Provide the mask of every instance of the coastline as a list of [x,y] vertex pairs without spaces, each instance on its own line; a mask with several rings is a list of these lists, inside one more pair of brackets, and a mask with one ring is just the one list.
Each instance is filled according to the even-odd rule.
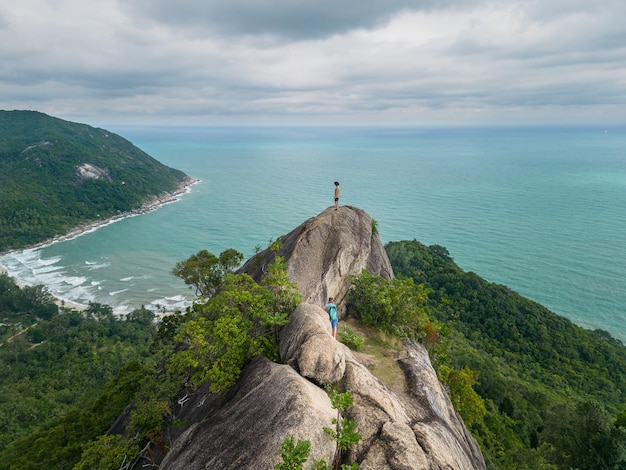
[[[104,219],[95,221],[85,222],[75,227],[66,233],[23,248],[7,250],[0,253],[1,256],[11,253],[35,249],[48,246],[58,242],[69,240],[93,231],[103,226],[116,222],[125,218],[148,213],[166,204],[176,201],[181,195],[190,191],[190,187],[201,180],[188,176],[185,180],[181,182],[175,190],[171,192],[165,192],[157,196],[151,196],[148,201],[142,204],[139,208]],[[0,264],[0,272],[7,272],[6,268]]]
[[[171,203],[176,202],[182,195],[191,191],[190,187],[202,180],[188,176],[172,192],[164,192],[157,196],[152,196],[138,208],[131,211],[119,214],[106,219],[82,223],[72,229],[63,235],[58,235],[50,239],[25,247],[17,249],[7,250],[1,253],[0,256],[30,250],[46,247],[55,243],[73,239],[87,233],[90,233],[102,227],[129,217],[145,214],[157,209],[162,206]],[[60,307],[65,307],[80,311],[85,310],[88,306],[54,296],[56,304]],[[29,285],[24,283],[19,279],[11,275],[7,268],[0,263],[0,274],[5,274],[13,279],[20,288]]]

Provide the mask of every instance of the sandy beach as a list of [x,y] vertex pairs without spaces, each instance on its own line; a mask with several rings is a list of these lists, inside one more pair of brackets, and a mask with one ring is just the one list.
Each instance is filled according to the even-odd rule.
[[[2,255],[14,252],[19,252],[24,250],[40,248],[59,242],[74,238],[125,218],[148,213],[166,204],[174,202],[183,194],[189,191],[191,186],[200,180],[188,176],[174,191],[152,197],[139,208],[132,211],[120,214],[106,219],[88,222],[79,225],[63,235],[59,235],[31,246],[26,247],[15,250],[8,250],[0,254]],[[59,306],[81,311],[87,308],[87,306],[66,300],[57,298],[55,302]],[[20,279],[13,277],[6,267],[0,264],[0,274],[6,274],[12,277],[18,286],[23,287],[26,285]]]

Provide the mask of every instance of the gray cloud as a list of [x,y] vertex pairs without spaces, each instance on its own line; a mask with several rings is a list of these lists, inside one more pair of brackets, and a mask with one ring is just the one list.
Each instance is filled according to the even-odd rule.
[[497,122],[580,121],[599,118],[623,122],[626,116],[622,106],[626,92],[626,30],[621,23],[626,14],[626,2],[613,0],[595,4],[581,0],[516,1],[377,1],[307,2],[292,0],[173,1],[153,0],[85,2],[81,0],[25,0],[0,8],[0,93],[4,109],[36,109],[67,118],[88,121],[212,123],[217,122],[385,122]]
[[368,29],[382,25],[399,12],[415,9],[417,4],[421,8],[430,8],[437,3],[433,0],[418,2],[407,0],[374,0],[348,1],[320,0],[316,1],[304,0],[199,0],[182,0],[175,2],[168,0],[136,0],[128,3],[127,7],[160,23],[176,27],[192,28],[194,34],[222,34],[238,36],[259,35],[267,35],[298,40],[321,38],[343,33],[360,28]]

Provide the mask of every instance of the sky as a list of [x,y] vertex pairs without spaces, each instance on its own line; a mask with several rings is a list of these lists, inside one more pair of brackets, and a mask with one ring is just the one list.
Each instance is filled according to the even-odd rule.
[[65,119],[91,124],[228,125],[320,124],[415,125],[593,123],[626,123],[626,0],[602,0],[299,0],[0,0],[0,109],[32,109]]

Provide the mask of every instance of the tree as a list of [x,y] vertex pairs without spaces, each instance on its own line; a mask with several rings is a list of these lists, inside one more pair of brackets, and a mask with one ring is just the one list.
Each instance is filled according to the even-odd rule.
[[484,416],[486,415],[486,409],[484,401],[476,392],[473,387],[477,382],[478,372],[473,370],[466,366],[459,370],[452,369],[444,365],[438,368],[437,372],[442,383],[449,387],[450,397],[454,407],[461,415],[466,425],[470,428],[477,426],[483,423]]
[[323,427],[324,431],[332,437],[337,443],[337,447],[338,451],[347,450],[351,448],[356,443],[361,440],[361,435],[356,432],[357,424],[356,422],[341,416],[341,412],[354,404],[352,397],[350,392],[340,393],[335,388],[331,388],[326,390],[329,394],[332,408],[337,409],[337,418],[333,418],[331,423],[335,425],[335,428],[327,427]]
[[80,461],[74,466],[74,470],[89,470],[93,469],[104,470],[117,470],[122,468],[136,457],[139,452],[138,446],[128,442],[122,435],[101,435],[96,440],[89,443],[84,450]]
[[[480,372],[480,382],[472,386],[483,401],[487,411],[482,424],[471,426],[470,430],[479,442],[489,468],[529,470],[552,468],[551,463],[558,463],[560,468],[580,467],[579,463],[563,457],[569,448],[584,449],[584,445],[577,440],[582,427],[574,409],[555,405],[593,397],[605,406],[611,416],[623,408],[626,389],[626,351],[621,343],[602,331],[587,331],[505,286],[491,283],[470,272],[465,272],[456,265],[445,248],[435,245],[428,247],[414,240],[388,243],[385,247],[396,276],[409,276],[427,289],[431,317],[448,327],[443,360],[431,359],[440,377],[444,380],[441,365],[457,370],[456,386],[462,395],[479,405],[464,382],[471,377],[461,372],[464,367]],[[619,455],[621,446],[619,439],[608,439],[604,454]],[[614,468],[599,464],[595,469]],[[551,445],[555,452],[545,452]],[[611,450],[609,444],[618,446]]]
[[227,249],[221,253],[218,257],[206,250],[202,250],[184,261],[178,262],[173,269],[173,274],[182,279],[185,283],[194,287],[196,295],[206,298],[211,298],[219,288],[225,276],[232,273],[235,268],[240,264],[243,259],[243,254],[233,249]]
[[599,402],[592,400],[580,401],[573,410],[567,406],[556,407],[547,421],[544,437],[547,442],[552,445],[553,460],[559,463],[559,469],[566,469],[575,468],[581,470],[618,470],[626,467],[626,429],[615,425],[610,415]]
[[87,309],[85,309],[84,314],[86,317],[95,319],[101,322],[110,321],[114,321],[114,315],[112,307],[108,305],[99,303],[89,302]]
[[140,309],[136,309],[129,313],[126,318],[127,321],[133,323],[144,326],[151,326],[154,322],[155,318],[155,314],[151,311],[142,306]]
[[[341,417],[341,412],[354,403],[350,392],[340,393],[333,387],[325,387],[331,401],[332,408],[337,410],[337,418],[332,419],[333,428],[327,426],[323,427],[324,432],[333,438],[337,444],[337,448],[332,467],[344,470],[358,470],[358,463],[340,464],[341,452],[349,449],[361,440],[361,435],[356,432],[357,422]],[[283,441],[280,452],[283,461],[276,465],[274,470],[302,470],[304,464],[309,457],[311,444],[309,440],[299,440],[296,445],[294,437],[290,435]],[[311,468],[315,470],[331,470],[329,464],[323,459],[314,459]]]
[[[256,283],[248,274],[232,274],[225,277],[219,293],[212,298],[194,305],[196,318],[184,323],[175,338],[185,345],[185,349],[176,353],[171,359],[171,367],[177,371],[188,371],[191,375],[191,381],[196,387],[206,380],[211,382],[210,388],[214,392],[225,392],[238,378],[244,365],[257,355],[264,353],[272,359],[277,359],[277,345],[273,330],[287,323],[287,317],[275,310],[277,305],[286,310],[296,307],[284,304],[270,288]],[[278,292],[284,291],[280,283],[274,285]]]
[[49,320],[58,312],[58,308],[54,302],[54,298],[50,293],[47,288],[42,285],[36,286],[24,286],[21,290],[21,295],[19,296],[19,300],[16,306],[20,310],[24,312],[32,313],[42,319]]
[[278,344],[280,327],[287,322],[287,318],[295,308],[301,301],[302,296],[296,285],[290,282],[286,270],[286,264],[283,257],[277,256],[274,260],[268,267],[268,273],[261,283],[273,293],[273,299],[272,312],[268,320],[268,324],[272,329],[275,343]]

